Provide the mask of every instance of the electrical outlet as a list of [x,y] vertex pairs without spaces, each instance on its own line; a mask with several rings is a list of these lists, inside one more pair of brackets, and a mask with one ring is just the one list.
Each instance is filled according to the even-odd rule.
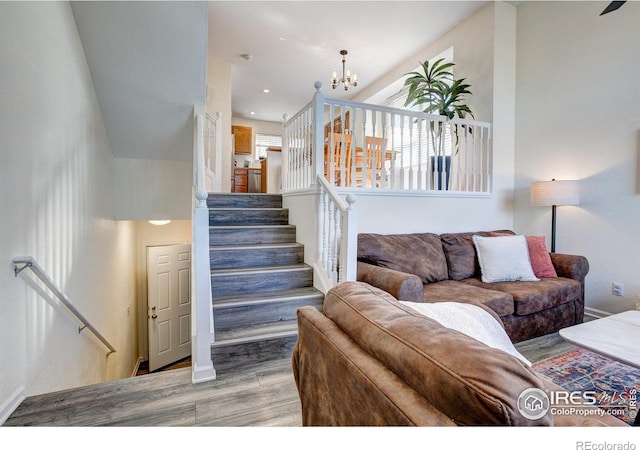
[[624,285],[621,283],[613,282],[612,289],[612,294],[616,296],[623,296],[624,294]]

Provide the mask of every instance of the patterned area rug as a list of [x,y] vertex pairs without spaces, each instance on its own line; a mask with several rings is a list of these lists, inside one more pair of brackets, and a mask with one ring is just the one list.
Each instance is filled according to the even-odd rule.
[[633,424],[640,402],[640,369],[604,357],[584,349],[575,349],[532,365],[534,370],[547,376],[569,392],[577,392],[583,399],[585,395],[590,399],[595,398],[598,406],[628,423]]

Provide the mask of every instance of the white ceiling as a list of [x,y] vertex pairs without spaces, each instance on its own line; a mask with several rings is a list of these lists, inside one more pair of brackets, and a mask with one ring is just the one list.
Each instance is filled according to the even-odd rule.
[[[260,120],[281,121],[284,113],[291,116],[311,100],[315,81],[322,81],[324,95],[335,98],[347,98],[427,46],[437,38],[487,3],[483,1],[212,1],[209,5],[209,56],[232,64],[232,107],[234,115]],[[346,92],[340,88],[333,90],[330,85],[331,74],[335,69],[341,75],[341,49],[349,50],[345,66],[358,76],[358,86]],[[249,62],[240,55],[250,54],[252,58]],[[264,94],[262,89],[269,89],[270,93]]]
[[191,161],[193,130],[192,125],[193,105],[205,102],[207,19],[207,4],[203,2],[184,2],[72,1],[71,5],[101,109],[113,155],[120,157]]

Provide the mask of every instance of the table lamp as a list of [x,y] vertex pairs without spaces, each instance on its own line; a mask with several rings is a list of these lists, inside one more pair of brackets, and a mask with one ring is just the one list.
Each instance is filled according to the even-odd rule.
[[579,185],[578,181],[570,180],[557,180],[553,179],[550,181],[536,182],[532,183],[530,191],[531,203],[534,206],[552,206],[552,227],[551,252],[555,252],[556,222],[556,206],[567,205],[579,205]]

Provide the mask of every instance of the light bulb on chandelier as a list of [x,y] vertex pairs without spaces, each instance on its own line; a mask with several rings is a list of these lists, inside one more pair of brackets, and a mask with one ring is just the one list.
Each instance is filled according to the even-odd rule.
[[332,80],[332,88],[335,89],[341,82],[344,87],[344,91],[348,90],[349,86],[357,87],[357,74],[351,75],[351,71],[345,68],[346,60],[347,50],[341,50],[339,55],[342,55],[342,78],[338,79],[336,71],[333,71]]

